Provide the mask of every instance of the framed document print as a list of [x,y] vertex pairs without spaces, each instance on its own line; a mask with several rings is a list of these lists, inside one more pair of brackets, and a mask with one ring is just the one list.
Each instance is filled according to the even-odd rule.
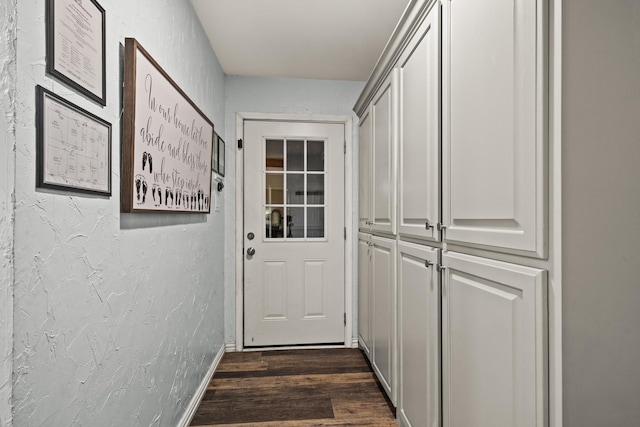
[[36,158],[37,164],[36,183],[37,187],[106,195],[111,196],[111,124],[40,86],[36,86],[36,125],[37,147]]
[[121,211],[130,213],[145,212],[210,213],[214,125],[195,104],[135,39],[127,38],[125,42],[124,102],[122,152]]
[[71,87],[101,105],[106,106],[106,80],[105,69],[106,53],[105,49],[106,43],[105,33],[106,25],[105,11],[96,0],[46,0],[46,22],[47,32],[46,55],[46,70],[48,74]]

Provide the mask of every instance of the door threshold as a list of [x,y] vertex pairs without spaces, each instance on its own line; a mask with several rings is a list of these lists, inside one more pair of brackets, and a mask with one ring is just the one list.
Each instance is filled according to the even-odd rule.
[[242,352],[274,351],[277,350],[294,350],[317,349],[334,349],[349,348],[343,343],[339,344],[312,344],[290,345],[273,346],[257,347],[243,347]]

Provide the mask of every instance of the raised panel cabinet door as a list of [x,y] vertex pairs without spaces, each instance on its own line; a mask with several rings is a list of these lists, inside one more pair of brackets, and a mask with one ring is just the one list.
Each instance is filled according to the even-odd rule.
[[440,63],[441,48],[440,7],[439,2],[435,2],[402,54],[398,63],[399,77],[399,193],[398,197],[399,211],[399,234],[433,241],[440,241],[440,233],[437,226],[441,221],[440,192]]
[[363,231],[370,231],[372,223],[372,202],[371,198],[372,184],[372,122],[371,105],[359,119],[359,149],[358,154],[359,164],[358,168],[359,172],[359,193],[358,197],[359,219],[359,229]]
[[396,404],[396,337],[396,325],[397,321],[396,298],[396,240],[373,236],[372,241],[372,274],[373,296],[371,317],[372,321],[373,347],[372,366],[386,392],[394,405]]
[[359,233],[358,238],[358,329],[359,341],[360,347],[370,359],[371,341],[371,260],[372,256],[371,245],[371,234]]
[[532,268],[455,253],[443,253],[442,258],[444,273],[442,295],[443,427],[544,427],[548,425],[547,358],[547,276],[545,271]]
[[438,271],[438,249],[402,242],[398,242],[398,349],[399,368],[398,393],[398,421],[402,427],[440,427],[440,275]]
[[372,102],[373,126],[373,167],[372,172],[373,186],[371,195],[372,205],[373,231],[396,234],[396,168],[397,132],[397,69],[393,69],[376,94]]
[[546,44],[547,0],[444,0],[443,25],[443,211],[446,241],[462,245],[477,246],[496,251],[545,258],[547,249],[547,154],[546,120],[547,51]]

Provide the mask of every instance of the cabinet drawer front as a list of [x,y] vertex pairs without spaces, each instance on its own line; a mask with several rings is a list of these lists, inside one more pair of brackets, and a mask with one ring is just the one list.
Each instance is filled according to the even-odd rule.
[[445,427],[468,427],[482,421],[482,425],[497,427],[545,427],[547,420],[547,322],[546,271],[455,253],[444,253],[441,260],[445,269],[442,294],[443,329],[443,419]]

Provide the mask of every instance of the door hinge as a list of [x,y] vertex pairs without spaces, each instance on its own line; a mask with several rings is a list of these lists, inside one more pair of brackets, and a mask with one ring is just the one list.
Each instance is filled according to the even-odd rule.
[[346,314],[345,312],[343,317],[344,325],[345,327],[346,325]]
[[242,139],[238,139],[238,149],[242,149],[243,147],[243,141]]
[[345,226],[344,228],[344,239],[346,242],[347,238],[347,230]]

